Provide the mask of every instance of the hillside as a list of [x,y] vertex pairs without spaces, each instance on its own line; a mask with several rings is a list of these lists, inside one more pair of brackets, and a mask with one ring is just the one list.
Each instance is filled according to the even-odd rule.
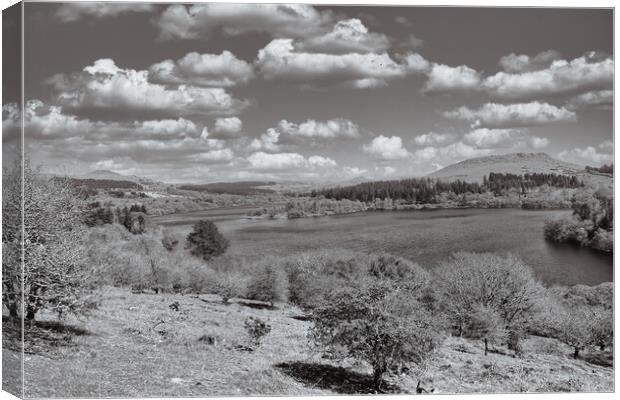
[[[281,303],[271,309],[244,300],[233,300],[231,305],[223,305],[216,295],[136,294],[121,289],[109,288],[103,292],[99,307],[84,321],[69,319],[66,325],[55,323],[53,317],[38,324],[42,327],[36,354],[31,354],[33,342],[27,341],[25,396],[30,397],[105,397],[236,396],[369,394],[370,371],[366,365],[349,360],[342,362],[326,359],[308,344],[307,334],[310,324],[296,307]],[[518,392],[613,391],[613,368],[588,362],[592,359],[605,359],[612,354],[610,350],[603,354],[584,352],[584,359],[574,360],[569,347],[555,340],[533,336],[523,341],[524,354],[516,357],[506,347],[498,347],[485,357],[482,342],[453,337],[447,338],[421,376],[421,387],[435,393],[495,393]],[[245,345],[248,339],[243,323],[248,316],[267,320],[272,329],[258,348],[250,352]],[[400,393],[416,393],[417,376],[403,376],[395,392]],[[3,352],[3,365],[19,369],[19,353],[6,347]],[[10,389],[19,390],[10,379],[11,368],[5,368],[4,385]]]
[[499,173],[511,173],[515,174],[536,173],[550,173],[566,175],[580,175],[584,174],[584,167],[558,160],[545,153],[513,153],[502,155],[494,155],[469,159],[446,167],[432,173],[428,176],[448,181],[461,180],[469,182],[475,182],[482,183],[483,177],[492,172]]

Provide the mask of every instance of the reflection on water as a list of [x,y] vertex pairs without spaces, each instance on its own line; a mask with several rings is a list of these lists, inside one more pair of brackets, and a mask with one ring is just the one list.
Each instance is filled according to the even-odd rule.
[[251,257],[272,254],[285,255],[304,250],[331,248],[342,248],[370,252],[384,251],[409,258],[425,266],[433,267],[456,251],[496,252],[516,254],[533,267],[537,276],[548,284],[594,284],[613,280],[613,256],[572,245],[557,245],[544,240],[542,230],[545,219],[569,215],[570,211],[562,210],[528,211],[517,209],[479,210],[474,209],[385,212],[369,212],[336,216],[287,220],[255,220],[244,218],[248,208],[230,210],[216,210],[173,215],[156,218],[156,222],[187,231],[192,223],[201,218],[209,218],[216,222],[222,231],[231,241],[229,253]]

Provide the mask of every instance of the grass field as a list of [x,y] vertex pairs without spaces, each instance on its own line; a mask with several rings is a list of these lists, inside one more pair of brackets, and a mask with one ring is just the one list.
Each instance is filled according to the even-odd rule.
[[[325,359],[309,345],[306,336],[309,325],[298,308],[278,303],[273,310],[255,302],[236,300],[225,306],[216,295],[136,294],[120,289],[112,288],[105,291],[99,308],[85,321],[68,320],[65,325],[58,325],[41,316],[37,332],[48,339],[37,341],[36,354],[25,355],[25,396],[30,397],[120,397],[248,395],[308,395],[350,393],[370,393],[370,368],[353,360],[345,360],[340,363]],[[571,349],[555,340],[535,337],[525,340],[523,356],[515,357],[505,347],[484,357],[483,343],[450,336],[433,357],[421,379],[421,386],[436,393],[547,391],[613,391],[613,369],[570,358]],[[242,325],[249,315],[268,321],[272,329],[257,349],[248,352],[248,337]],[[392,390],[402,393],[415,393],[417,378],[404,376],[392,383]],[[5,348],[2,362],[16,364],[20,353]],[[3,377],[5,388],[11,375]],[[585,353],[584,358],[602,356]]]

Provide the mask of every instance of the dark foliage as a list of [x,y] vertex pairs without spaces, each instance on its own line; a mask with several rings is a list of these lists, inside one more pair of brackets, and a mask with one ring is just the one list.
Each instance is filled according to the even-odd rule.
[[274,190],[257,187],[260,186],[265,186],[273,184],[275,182],[248,181],[246,182],[224,182],[199,185],[183,185],[179,186],[179,189],[197,191],[203,191],[211,193],[220,194],[249,195],[253,194],[274,193]]
[[327,198],[339,200],[343,199],[356,200],[364,202],[373,202],[377,199],[387,199],[400,200],[410,203],[437,203],[439,193],[451,193],[456,195],[473,194],[479,194],[489,192],[500,195],[503,190],[519,190],[521,194],[526,195],[531,189],[545,185],[560,188],[576,188],[584,185],[574,176],[540,173],[530,173],[522,175],[495,173],[490,173],[484,180],[482,184],[466,182],[459,180],[451,182],[446,182],[428,178],[417,178],[400,180],[367,182],[351,186],[330,188],[319,190],[315,190],[310,193],[311,197],[323,196]]
[[201,220],[195,224],[192,231],[187,237],[186,242],[186,247],[194,255],[202,258],[205,260],[209,260],[224,253],[228,247],[229,242],[219,231],[217,227],[212,221],[206,220]]

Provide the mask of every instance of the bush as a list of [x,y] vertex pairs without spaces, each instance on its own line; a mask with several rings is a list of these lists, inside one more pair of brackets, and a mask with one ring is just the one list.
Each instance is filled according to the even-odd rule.
[[[27,161],[23,165],[16,163],[12,169],[3,169],[3,257],[3,304],[7,309],[11,318],[16,319],[21,317],[31,321],[42,307],[62,315],[68,312],[76,313],[85,310],[88,305],[85,301],[83,295],[88,287],[90,274],[86,268],[83,238],[84,227],[80,221],[83,204],[68,181],[61,179],[47,180],[31,169]],[[25,315],[19,315],[21,309],[25,309]],[[22,200],[23,204],[23,233],[22,230]]]
[[271,326],[261,319],[253,317],[247,317],[244,322],[244,326],[247,332],[250,337],[251,342],[253,346],[258,347],[263,337],[267,335],[271,330]]
[[228,247],[229,243],[227,239],[220,233],[217,227],[213,222],[206,220],[201,220],[194,225],[193,230],[187,237],[186,243],[186,248],[190,250],[191,254],[201,257],[205,260],[209,260],[224,253]]
[[164,229],[163,234],[163,236],[161,242],[164,248],[169,251],[173,251],[175,249],[179,242],[179,240],[174,233],[167,229]]
[[285,301],[289,292],[285,273],[270,263],[266,263],[257,267],[252,273],[249,280],[245,295],[247,299],[267,302],[272,305],[276,301]]
[[437,320],[425,307],[410,296],[408,292],[399,288],[393,281],[372,279],[368,279],[354,287],[342,287],[328,294],[320,305],[315,308],[312,314],[313,325],[310,335],[316,344],[325,348],[326,352],[335,357],[353,357],[367,362],[373,367],[373,385],[376,390],[380,389],[385,372],[401,370],[409,363],[418,365],[424,362],[432,351],[441,343],[441,337]]

